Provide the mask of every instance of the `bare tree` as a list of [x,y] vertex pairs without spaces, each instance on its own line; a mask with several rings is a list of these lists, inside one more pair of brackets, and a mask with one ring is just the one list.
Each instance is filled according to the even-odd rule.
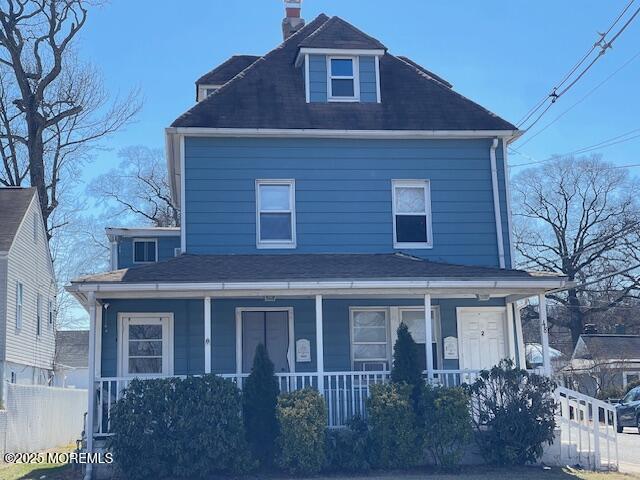
[[106,205],[114,210],[112,214],[126,217],[120,223],[134,222],[150,224],[157,227],[178,226],[180,222],[179,211],[172,198],[167,177],[167,170],[162,150],[149,148],[141,146],[134,146],[121,150],[119,154],[121,161],[118,167],[94,179],[89,186],[88,190],[94,198],[106,201]]
[[577,282],[579,286],[562,292],[552,293],[547,296],[565,309],[558,309],[549,318],[549,323],[570,329],[572,341],[575,346],[584,325],[603,313],[640,296],[640,279],[637,269],[627,269],[640,263],[640,215],[636,199],[637,185],[626,170],[617,168],[595,156],[588,158],[559,158],[540,167],[527,170],[515,177],[513,182],[514,196],[515,240],[522,267],[565,274],[569,280]]
[[6,185],[21,185],[28,177],[30,185],[37,188],[42,212],[48,227],[49,238],[59,225],[51,223],[50,216],[59,204],[59,189],[64,179],[72,177],[81,160],[85,160],[97,140],[119,129],[128,122],[139,109],[138,92],[133,92],[122,101],[109,101],[96,71],[76,57],[73,50],[74,40],[86,23],[89,7],[100,3],[87,0],[0,0],[0,154],[3,162],[0,171],[0,183]]

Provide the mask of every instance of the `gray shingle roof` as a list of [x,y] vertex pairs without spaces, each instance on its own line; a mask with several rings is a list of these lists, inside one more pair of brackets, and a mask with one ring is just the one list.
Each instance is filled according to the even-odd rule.
[[36,193],[36,188],[16,188],[11,187],[7,188],[0,188],[0,252],[9,250],[16,234],[25,215],[31,201]]
[[221,85],[230,80],[261,57],[253,55],[234,55],[214,69],[205,74],[196,81],[197,84]]
[[[296,129],[384,130],[516,130],[515,126],[454,91],[425,70],[387,53],[380,58],[381,103],[306,103],[304,79],[300,68],[295,66],[300,46],[324,25],[330,22],[328,17],[320,15],[276,48],[253,63],[218,90],[196,105],[173,122],[172,127]],[[328,32],[346,30],[344,21],[334,17],[322,38],[329,38]]]
[[382,49],[386,50],[386,47],[378,40],[368,35],[342,19],[334,15],[321,26],[299,43],[299,47],[316,48],[360,49]]
[[581,351],[575,350],[573,358],[580,359],[612,359],[623,360],[640,359],[640,335],[593,334],[584,334],[580,337],[586,346],[586,350]]
[[58,331],[56,334],[56,350],[55,359],[56,363],[70,367],[79,368],[88,367],[89,334],[89,330],[79,330],[77,331]]
[[542,275],[518,270],[503,270],[496,268],[456,265],[429,261],[398,253],[392,254],[299,254],[209,255],[195,255],[187,254],[161,262],[74,279],[73,283],[102,283],[223,282],[290,281],[318,280],[435,279],[451,278],[460,279],[538,279]]

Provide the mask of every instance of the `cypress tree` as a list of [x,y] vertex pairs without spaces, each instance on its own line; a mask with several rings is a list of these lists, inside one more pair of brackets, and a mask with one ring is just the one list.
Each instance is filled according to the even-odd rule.
[[263,344],[258,344],[254,356],[252,371],[244,383],[242,395],[243,399],[243,412],[246,436],[255,458],[259,461],[261,465],[267,467],[272,464],[275,453],[275,444],[278,433],[278,423],[276,415],[277,398],[279,393],[279,385],[274,373],[274,366],[268,355],[266,348]]
[[420,351],[410,332],[405,324],[401,323],[397,330],[397,339],[394,346],[393,360],[393,367],[391,373],[391,381],[395,383],[405,383],[412,386],[412,396],[416,410],[419,403],[423,382],[422,374],[418,357]]

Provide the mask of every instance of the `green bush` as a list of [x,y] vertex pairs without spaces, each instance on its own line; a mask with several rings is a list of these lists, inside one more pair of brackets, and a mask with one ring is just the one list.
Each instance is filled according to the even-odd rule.
[[420,458],[416,421],[411,394],[412,386],[405,384],[389,383],[391,384],[379,384],[371,386],[371,394],[367,401],[367,409],[369,417],[372,458],[375,466],[379,468],[408,468],[416,464]]
[[276,408],[279,391],[278,381],[274,375],[274,367],[263,344],[259,344],[256,348],[253,364],[252,371],[244,383],[242,393],[244,422],[247,440],[254,456],[263,467],[271,465],[275,452],[275,443],[278,433],[278,421],[276,417]]
[[330,471],[356,473],[368,472],[371,468],[368,428],[366,422],[359,417],[354,417],[345,428],[338,428],[328,429],[326,435],[326,444],[327,466]]
[[424,445],[437,465],[448,467],[454,466],[459,463],[470,440],[472,432],[469,397],[468,393],[461,387],[433,387],[425,384],[421,397],[421,410],[424,423],[423,433]]
[[323,398],[317,391],[309,388],[281,395],[278,399],[277,414],[279,425],[279,436],[278,440],[279,452],[277,458],[278,465],[287,472],[291,474],[313,474],[319,472],[325,464],[325,433],[327,418],[325,403]]
[[252,464],[245,439],[241,410],[240,392],[232,381],[213,375],[198,377],[143,380],[132,380],[123,397],[112,407],[111,426],[114,433],[109,444],[119,468],[129,479],[186,478],[202,478],[217,474],[240,473],[250,468]]
[[611,387],[600,390],[596,395],[596,398],[600,400],[606,401],[610,399],[621,399],[625,394],[625,390],[620,387]]
[[482,371],[477,379],[469,388],[471,394],[475,397],[472,403],[474,407],[474,424],[478,432],[477,438],[481,453],[487,462],[504,465],[520,465],[530,462],[534,462],[542,456],[544,443],[552,444],[554,439],[556,405],[553,393],[556,387],[551,379],[514,368],[512,360],[503,360],[489,371]]

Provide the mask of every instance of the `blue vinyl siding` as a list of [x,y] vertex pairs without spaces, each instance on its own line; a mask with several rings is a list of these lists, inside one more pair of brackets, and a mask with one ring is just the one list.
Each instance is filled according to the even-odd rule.
[[[175,257],[175,248],[180,248],[180,236],[178,235],[169,237],[165,236],[161,237],[146,236],[141,238],[157,239],[158,243],[158,261],[166,260]],[[118,243],[118,268],[127,268],[133,266],[133,238],[129,237],[120,237]]]
[[118,313],[174,313],[174,375],[204,374],[204,300],[184,300],[172,299],[162,300],[148,299],[146,300],[106,300],[110,307],[103,311],[101,366],[102,376],[117,376],[118,338]]
[[327,102],[327,82],[326,57],[322,55],[309,55],[309,77],[310,99],[311,102]]
[[[188,252],[199,254],[258,253],[393,253],[391,179],[431,179],[434,244],[433,249],[407,250],[411,254],[434,260],[463,264],[497,266],[498,260],[493,204],[489,150],[492,140],[387,140],[218,138],[187,137],[185,141],[186,177],[185,225]],[[296,179],[297,248],[282,250],[256,250],[255,219],[255,179]],[[502,153],[499,148],[497,156],[505,250],[508,257],[508,234]]]
[[373,103],[377,102],[377,83],[375,67],[375,57],[371,56],[359,56],[359,72],[360,94],[360,101],[363,103]]
[[[174,372],[178,375],[204,373],[204,329],[203,300],[112,300],[103,316],[102,371],[103,376],[115,376],[117,372],[117,328],[116,321],[118,313],[147,312],[161,313],[174,312]],[[314,299],[282,299],[272,302],[256,299],[214,299],[212,301],[212,342],[211,349],[213,373],[236,373],[236,308],[241,307],[293,307],[295,340],[303,338],[310,340],[312,362],[296,364],[296,372],[316,371],[315,304]],[[325,371],[340,371],[351,370],[350,320],[349,307],[386,306],[423,306],[423,299],[323,299],[324,359]],[[440,309],[441,337],[457,336],[456,307],[476,306],[504,306],[504,299],[494,299],[485,303],[470,299],[452,299],[440,300],[434,299],[433,304]],[[445,360],[443,368],[459,368],[458,360]],[[442,341],[437,348],[442,349]]]

